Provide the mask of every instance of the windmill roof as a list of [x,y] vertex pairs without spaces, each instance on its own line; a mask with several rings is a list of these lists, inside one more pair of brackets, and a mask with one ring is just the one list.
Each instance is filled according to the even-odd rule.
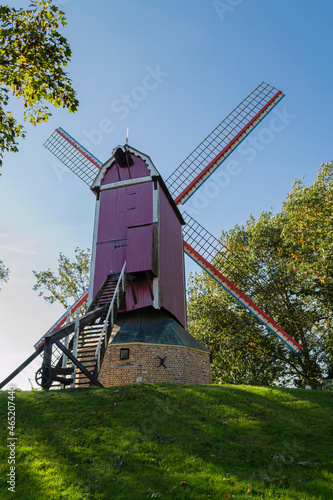
[[127,313],[119,314],[116,323],[121,328],[112,340],[112,344],[135,343],[149,343],[185,346],[202,350],[208,352],[208,349],[183,328],[177,321],[164,310],[157,310],[153,308],[146,308]]
[[117,149],[121,149],[125,151],[125,149],[134,155],[142,159],[146,163],[151,175],[160,176],[160,174],[156,167],[149,156],[132,147],[132,146],[127,145],[125,146],[118,146],[113,149],[112,155],[101,167],[91,187],[93,191],[100,186],[106,171],[115,161],[115,153]]
[[112,156],[102,165],[91,187],[92,192],[96,192],[100,188],[104,177],[107,171],[115,162],[115,153],[117,149],[126,150],[130,153],[138,158],[141,158],[146,164],[150,173],[150,175],[153,180],[158,182],[172,207],[175,212],[177,217],[182,225],[186,224],[183,217],[169,191],[162,177],[149,156],[132,147],[128,145],[123,146],[118,146],[114,148]]

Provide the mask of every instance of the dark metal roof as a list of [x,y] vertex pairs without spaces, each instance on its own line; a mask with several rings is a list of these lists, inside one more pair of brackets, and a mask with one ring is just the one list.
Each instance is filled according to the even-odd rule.
[[113,344],[134,343],[150,343],[176,345],[183,345],[209,352],[207,348],[203,346],[200,342],[191,335],[172,317],[165,310],[157,310],[153,308],[144,308],[128,313],[119,314],[115,323],[121,328],[112,341]]

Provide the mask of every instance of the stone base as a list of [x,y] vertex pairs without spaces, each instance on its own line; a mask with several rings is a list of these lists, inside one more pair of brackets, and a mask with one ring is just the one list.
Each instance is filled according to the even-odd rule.
[[[173,383],[196,384],[211,384],[209,352],[181,345],[174,345],[137,343],[111,344],[107,348],[98,379],[105,386],[132,384],[137,382],[138,380],[147,383]],[[129,358],[125,360],[120,359],[121,349],[129,349]],[[160,357],[163,361],[162,365]]]

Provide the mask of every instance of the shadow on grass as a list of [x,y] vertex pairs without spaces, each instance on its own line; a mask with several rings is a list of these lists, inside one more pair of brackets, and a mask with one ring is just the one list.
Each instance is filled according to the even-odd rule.
[[[164,498],[225,498],[273,498],[282,493],[289,499],[330,499],[332,474],[332,440],[328,441],[328,421],[332,413],[332,398],[328,395],[309,391],[238,386],[185,386],[168,384],[164,385],[140,385],[82,391],[61,391],[17,393],[17,498],[36,500],[47,498],[64,499],[157,498],[159,494]],[[8,471],[5,458],[1,456],[2,479]],[[6,486],[3,481],[1,498],[11,498]],[[5,433],[1,432],[2,442],[6,439]]]

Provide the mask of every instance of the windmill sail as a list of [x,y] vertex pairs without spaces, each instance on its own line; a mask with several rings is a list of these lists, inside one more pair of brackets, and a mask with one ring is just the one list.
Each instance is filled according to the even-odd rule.
[[45,147],[51,152],[63,163],[88,185],[90,186],[93,182],[97,174],[96,168],[100,169],[102,165],[100,161],[78,142],[60,127],[54,131],[44,144]]
[[174,197],[176,204],[184,204],[188,199],[213,172],[247,136],[269,112],[284,96],[281,91],[263,82],[232,111],[199,145],[179,166],[167,180],[166,184],[172,196]]
[[[224,246],[212,235],[198,223],[184,212],[183,216],[186,223],[183,229],[184,233],[184,252],[191,258],[229,293],[243,306],[285,343],[293,352],[298,352],[302,347],[267,314],[253,302],[252,298],[261,292],[266,293],[267,284],[263,276],[254,282],[250,282],[244,271],[234,261],[231,257],[235,255],[228,248]],[[237,284],[242,282],[242,275],[246,282],[247,289],[250,289],[249,296],[242,292],[234,283],[234,276],[237,276]],[[220,270],[216,269],[215,264],[223,271],[223,275]],[[274,301],[272,298],[272,310],[274,310]]]

